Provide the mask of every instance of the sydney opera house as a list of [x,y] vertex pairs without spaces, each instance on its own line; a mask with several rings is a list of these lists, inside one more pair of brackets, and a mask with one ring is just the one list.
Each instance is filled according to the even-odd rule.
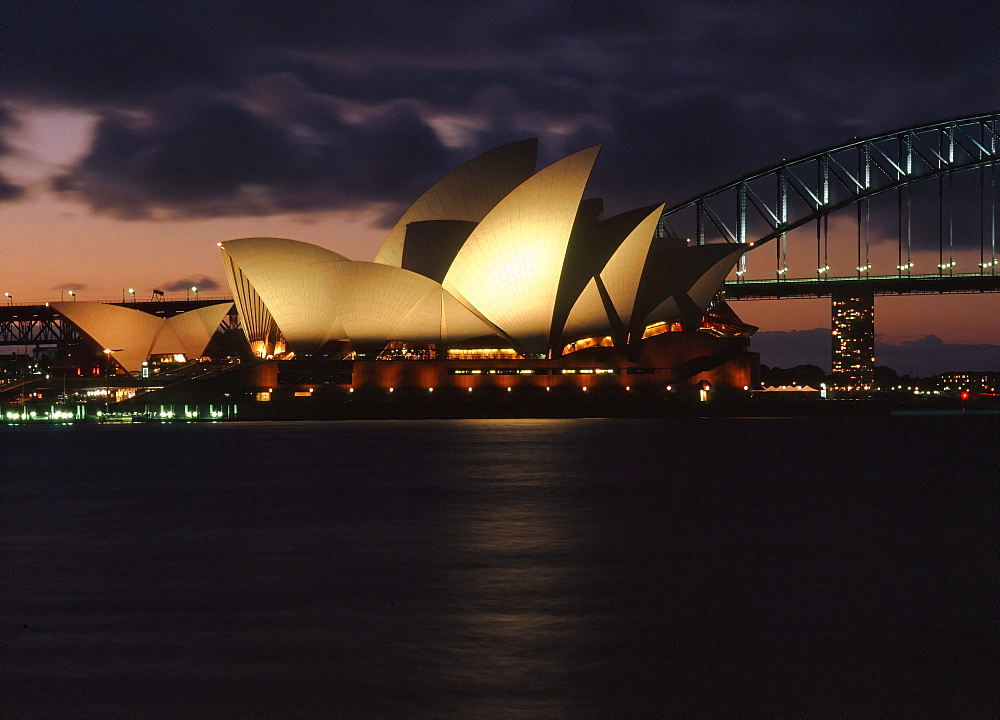
[[[288,239],[248,238],[219,243],[224,267],[251,354],[276,367],[277,381],[319,389],[443,390],[487,387],[585,390],[711,386],[739,388],[752,384],[757,356],[747,350],[752,327],[744,324],[717,295],[724,280],[748,246],[694,245],[666,235],[657,225],[664,206],[649,206],[605,218],[602,200],[583,198],[600,147],[585,148],[536,172],[536,139],[501,146],[464,163],[427,190],[398,220],[372,261],[354,261],[328,249]],[[124,318],[125,309],[82,311],[79,303],[60,304],[68,319],[101,344],[115,343],[128,350],[115,356],[130,372],[151,353],[179,351],[196,358],[229,308],[224,303],[170,318]],[[109,336],[106,327],[128,320],[131,336]]]

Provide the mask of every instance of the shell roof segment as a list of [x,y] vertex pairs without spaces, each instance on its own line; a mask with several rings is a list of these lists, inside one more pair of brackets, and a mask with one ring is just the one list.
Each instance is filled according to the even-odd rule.
[[138,372],[151,354],[182,354],[189,358],[200,357],[232,305],[228,302],[210,305],[166,318],[150,314],[137,309],[99,303],[75,302],[58,302],[51,306],[102,348],[112,350],[113,359],[129,373]]
[[641,337],[644,324],[661,320],[678,319],[687,327],[695,326],[727,275],[741,256],[750,249],[749,245],[717,244],[668,249],[650,254],[644,268],[636,299],[636,305],[630,328],[630,343]]
[[[226,302],[195,309],[167,318],[161,337],[169,330],[177,340],[177,346],[181,348],[180,352],[189,358],[201,356],[215,332],[220,326],[233,304]],[[161,352],[165,354],[178,352],[172,349],[159,350],[160,338],[153,349],[152,354],[156,354]]]
[[131,373],[141,369],[141,365],[149,356],[154,343],[164,325],[165,319],[135,309],[97,303],[75,302],[52,303],[53,308],[104,349],[114,350],[114,360]]
[[524,352],[541,354],[547,351],[558,286],[570,237],[584,190],[601,147],[595,146],[578,152],[554,163],[531,177],[503,199],[482,221],[459,251],[443,282],[445,288],[504,332]]
[[[343,327],[338,324],[335,310],[327,300],[327,282],[324,275],[316,272],[315,267],[319,263],[342,262],[350,263],[349,259],[335,252],[305,242],[276,238],[247,238],[221,243],[222,251],[230,256],[246,278],[285,338],[291,348],[307,352],[318,350],[326,342],[344,337]],[[237,300],[241,315],[248,304],[249,297]],[[238,288],[233,288],[235,298]]]
[[433,185],[406,211],[390,232],[374,259],[374,262],[399,267],[403,265],[406,228],[410,223],[434,220],[458,220],[478,223],[508,194],[535,172],[538,139],[533,138],[511,143],[488,151],[464,163]]
[[623,325],[627,326],[631,316],[639,281],[663,205],[636,209],[607,219],[597,219],[589,222],[579,217],[568,252],[559,290],[560,297],[552,327],[552,348],[560,347],[562,335],[578,338],[593,332],[611,332],[617,342],[624,343]]
[[378,263],[358,262],[317,264],[315,268],[327,281],[329,303],[335,308],[338,321],[355,348],[372,349],[393,340],[445,343],[491,333],[492,329],[448,294],[440,284],[414,272]]

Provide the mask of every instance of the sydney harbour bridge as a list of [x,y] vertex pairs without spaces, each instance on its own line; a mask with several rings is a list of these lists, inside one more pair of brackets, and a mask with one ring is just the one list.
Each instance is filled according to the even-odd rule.
[[[997,165],[1000,113],[994,112],[902,129],[853,141],[763,169],[664,210],[658,229],[659,235],[685,239],[692,244],[726,243],[745,244],[749,249],[722,290],[726,301],[820,297],[831,297],[832,372],[857,385],[870,384],[874,363],[874,297],[884,295],[1000,292],[997,239],[998,223]],[[10,296],[0,308],[0,346],[73,345],[82,340],[74,328],[45,304],[17,305]],[[175,300],[136,301],[134,293],[120,303],[165,316],[219,301],[218,297]]]
[[902,129],[851,142],[763,169],[665,210],[658,229],[662,235],[685,238],[694,243],[740,243],[752,247],[723,288],[726,300],[831,297],[832,371],[854,385],[870,385],[874,367],[874,297],[880,295],[1000,292],[997,249],[997,197],[998,112]]

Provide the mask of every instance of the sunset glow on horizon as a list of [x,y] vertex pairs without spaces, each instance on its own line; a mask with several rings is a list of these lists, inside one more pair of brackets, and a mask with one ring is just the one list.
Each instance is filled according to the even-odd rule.
[[[393,12],[328,4],[257,3],[242,14],[236,4],[190,3],[173,16],[163,4],[4,2],[6,89],[0,112],[0,289],[14,303],[58,300],[72,289],[79,300],[120,298],[132,287],[141,298],[156,289],[180,295],[194,284],[205,295],[228,295],[216,243],[243,237],[279,237],[313,243],[358,260],[370,260],[406,207],[440,176],[491,146],[538,136],[541,167],[595,143],[606,146],[584,197],[604,197],[607,216],[641,205],[679,202],[759,168],[858,137],[989,109],[994,66],[988,20],[942,29],[932,6],[906,6],[907,24],[890,38],[874,29],[895,22],[894,5],[863,6],[867,21],[858,23],[851,3],[809,8],[790,3],[638,5],[623,13],[617,4],[471,4],[459,10],[421,3],[385,3]],[[948,344],[1000,344],[1000,329],[983,319],[1000,315],[1000,295],[880,297],[876,329],[883,342],[896,344],[935,335]],[[828,300],[740,302],[736,311],[767,332],[829,327]],[[955,272],[978,272],[980,238],[958,237]],[[765,247],[750,253],[748,278],[773,276],[773,251]],[[800,277],[814,269],[807,242],[789,238],[789,257]],[[886,275],[895,262],[895,240],[875,235],[871,247]],[[936,252],[926,236],[914,253],[917,274],[936,272]],[[916,59],[905,48],[933,28],[941,42]],[[830,276],[850,276],[854,261],[846,256]]]

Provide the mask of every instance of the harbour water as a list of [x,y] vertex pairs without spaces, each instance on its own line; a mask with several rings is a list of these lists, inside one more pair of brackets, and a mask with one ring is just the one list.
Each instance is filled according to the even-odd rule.
[[995,712],[998,417],[954,415],[759,419],[345,421],[339,422],[29,426],[0,427],[3,717],[592,716],[986,716]]

